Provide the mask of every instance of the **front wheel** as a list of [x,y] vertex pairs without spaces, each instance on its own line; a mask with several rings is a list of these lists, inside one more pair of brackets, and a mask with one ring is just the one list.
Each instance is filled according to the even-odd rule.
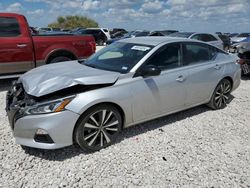
[[215,89],[211,99],[209,103],[208,102],[208,106],[215,110],[217,109],[221,109],[225,107],[229,101],[230,93],[232,89],[232,85],[230,81],[227,79],[223,79],[217,86]]
[[122,124],[122,120],[121,115],[117,109],[111,105],[101,105],[94,107],[87,111],[78,122],[75,134],[75,139],[78,144],[83,150],[88,151],[97,151],[110,145],[114,142],[118,135],[118,134],[121,130]]

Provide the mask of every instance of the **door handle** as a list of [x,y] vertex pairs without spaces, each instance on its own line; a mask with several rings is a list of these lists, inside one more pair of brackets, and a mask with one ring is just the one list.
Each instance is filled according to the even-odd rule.
[[27,47],[27,44],[17,44],[18,49],[19,48],[23,48]]
[[180,75],[176,80],[176,81],[181,82],[183,82],[185,80],[183,75]]
[[220,65],[216,64],[214,67],[214,69],[218,70],[222,67]]

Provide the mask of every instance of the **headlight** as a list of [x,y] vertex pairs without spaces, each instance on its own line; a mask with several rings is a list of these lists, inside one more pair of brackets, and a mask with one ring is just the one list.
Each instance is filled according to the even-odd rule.
[[43,103],[35,105],[36,106],[29,107],[25,110],[25,114],[35,115],[36,114],[44,114],[56,112],[60,112],[64,110],[65,110],[66,105],[67,105],[72,101],[74,97],[69,97],[71,98],[67,98],[54,101]]

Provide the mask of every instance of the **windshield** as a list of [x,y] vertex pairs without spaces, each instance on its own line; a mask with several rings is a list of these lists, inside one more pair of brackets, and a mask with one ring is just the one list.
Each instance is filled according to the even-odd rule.
[[173,33],[167,36],[174,37],[179,37],[186,38],[190,37],[193,33],[189,32],[185,32],[181,33],[179,32],[175,32],[177,33]]
[[128,73],[145,55],[154,47],[152,46],[139,44],[129,43],[120,42],[116,42],[104,48],[93,55],[84,62],[84,65],[99,69],[118,72],[123,73]]

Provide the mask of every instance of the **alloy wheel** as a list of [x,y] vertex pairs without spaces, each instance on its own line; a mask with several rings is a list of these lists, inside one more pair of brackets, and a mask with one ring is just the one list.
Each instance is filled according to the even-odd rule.
[[101,149],[107,146],[111,145],[117,136],[121,129],[121,117],[119,112],[114,108],[110,106],[108,106],[104,108],[99,108],[91,110],[83,119],[80,123],[80,124],[77,130],[76,139],[78,143],[83,149],[92,151],[96,151]]
[[229,95],[231,91],[231,83],[227,80],[223,80],[225,81],[221,82],[219,86],[217,87],[214,98],[214,102],[217,108],[223,108],[227,103],[229,99]]

